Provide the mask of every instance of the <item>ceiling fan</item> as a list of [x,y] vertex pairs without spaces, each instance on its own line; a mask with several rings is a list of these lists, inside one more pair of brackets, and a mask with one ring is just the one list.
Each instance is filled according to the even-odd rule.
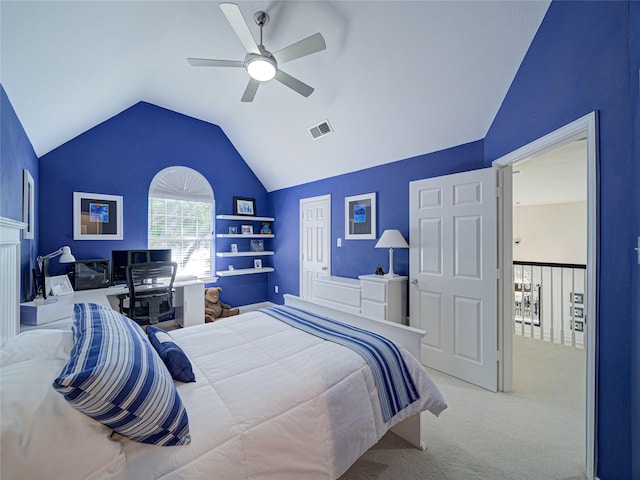
[[244,102],[251,102],[254,98],[260,83],[274,78],[281,83],[307,98],[315,89],[282,71],[278,65],[326,49],[326,43],[321,34],[317,33],[297,42],[274,53],[267,50],[262,43],[262,29],[268,23],[269,17],[265,11],[259,11],[254,14],[254,20],[260,28],[260,44],[256,44],[237,4],[229,3],[221,3],[220,7],[231,26],[247,51],[246,55],[244,60],[221,60],[197,58],[186,58],[191,66],[238,67],[245,67],[250,77],[249,82],[241,99]]

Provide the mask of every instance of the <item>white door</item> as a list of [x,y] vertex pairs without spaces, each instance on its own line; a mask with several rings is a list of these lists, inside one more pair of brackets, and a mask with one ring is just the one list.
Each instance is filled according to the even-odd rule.
[[330,275],[330,253],[331,199],[330,195],[300,199],[300,253],[301,257],[300,286],[300,297],[308,299],[312,299],[312,278],[323,277]]
[[497,390],[497,216],[496,172],[491,168],[410,182],[410,317],[411,325],[428,331],[422,342],[421,357],[425,365],[493,391]]

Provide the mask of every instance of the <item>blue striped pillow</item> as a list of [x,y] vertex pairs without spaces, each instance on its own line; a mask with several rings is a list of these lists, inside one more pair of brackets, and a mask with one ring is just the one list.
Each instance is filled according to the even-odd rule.
[[173,340],[169,333],[159,328],[148,325],[146,331],[151,344],[160,356],[173,379],[183,382],[195,382],[195,378],[190,361],[184,352]]
[[74,319],[73,330],[75,342],[68,362],[52,385],[72,406],[132,440],[140,442],[166,446],[188,444],[190,440],[187,414],[169,373],[149,342],[141,328],[134,322],[113,310],[94,304],[74,304]]

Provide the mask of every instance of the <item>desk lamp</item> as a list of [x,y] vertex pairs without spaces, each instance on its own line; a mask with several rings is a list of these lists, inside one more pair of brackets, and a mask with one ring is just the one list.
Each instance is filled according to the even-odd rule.
[[393,252],[394,248],[409,248],[409,245],[398,229],[389,229],[389,230],[385,230],[375,246],[375,248],[389,248],[389,270],[388,275],[392,277],[396,276],[393,269]]
[[37,279],[40,278],[43,292],[43,296],[46,300],[47,295],[45,283],[46,273],[45,262],[60,255],[59,263],[72,263],[76,261],[75,257],[71,253],[70,247],[64,246],[57,250],[44,256],[38,256],[36,259],[40,273],[38,276],[33,268],[34,285],[36,296],[38,291],[38,284]]

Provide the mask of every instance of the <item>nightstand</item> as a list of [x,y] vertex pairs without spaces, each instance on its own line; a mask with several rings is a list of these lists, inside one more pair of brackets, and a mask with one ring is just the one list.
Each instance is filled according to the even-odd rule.
[[393,276],[369,274],[359,276],[361,283],[361,315],[375,319],[386,320],[402,324],[406,324],[407,293],[407,283],[408,277],[404,276]]

